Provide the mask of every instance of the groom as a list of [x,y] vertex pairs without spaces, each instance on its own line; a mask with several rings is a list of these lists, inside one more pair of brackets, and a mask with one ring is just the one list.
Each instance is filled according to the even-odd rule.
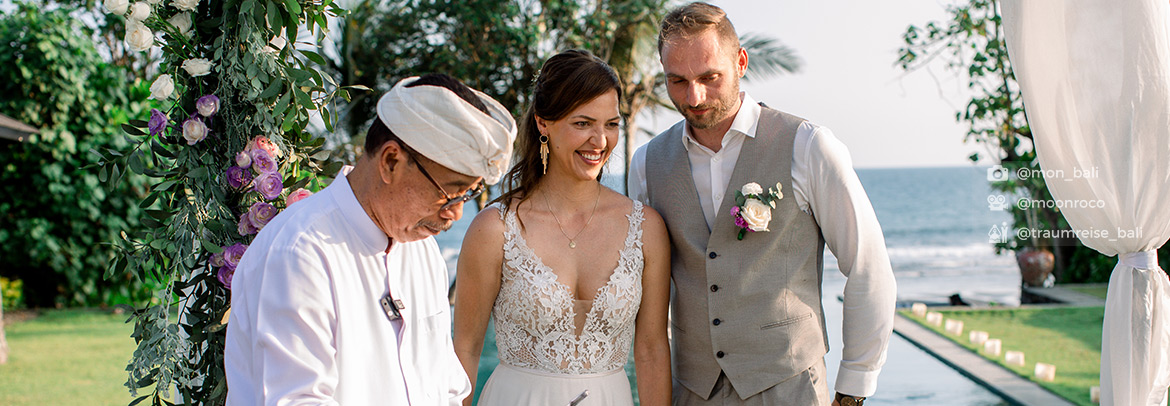
[[[672,243],[672,319],[675,405],[861,405],[874,392],[892,329],[896,287],[880,227],[843,144],[826,128],[759,104],[738,86],[749,59],[724,11],[707,3],[693,3],[671,11],[662,22],[658,44],[669,96],[684,119],[635,152],[630,170],[629,196],[649,204],[665,217]],[[844,343],[834,399],[828,396],[824,360],[827,344],[821,294],[824,244],[837,255],[841,272],[848,277],[844,293]],[[764,194],[761,189],[778,187],[774,208],[756,205],[735,216],[736,192]],[[757,229],[743,233],[739,224]]]

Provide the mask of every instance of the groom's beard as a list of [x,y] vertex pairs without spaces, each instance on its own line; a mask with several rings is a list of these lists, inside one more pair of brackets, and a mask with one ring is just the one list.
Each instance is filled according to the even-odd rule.
[[[697,106],[684,105],[671,99],[676,108],[684,117],[690,126],[697,129],[708,129],[714,127],[736,112],[731,111],[740,96],[739,87],[737,83],[733,90],[721,99]],[[690,112],[690,109],[711,109],[701,117],[697,117]]]

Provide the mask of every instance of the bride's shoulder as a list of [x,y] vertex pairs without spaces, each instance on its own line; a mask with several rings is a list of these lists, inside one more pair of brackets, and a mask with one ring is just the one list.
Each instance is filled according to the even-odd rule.
[[505,228],[504,217],[504,205],[498,202],[489,205],[480,210],[472,221],[466,234],[466,238],[480,238],[481,234],[489,236],[492,235],[502,235]]

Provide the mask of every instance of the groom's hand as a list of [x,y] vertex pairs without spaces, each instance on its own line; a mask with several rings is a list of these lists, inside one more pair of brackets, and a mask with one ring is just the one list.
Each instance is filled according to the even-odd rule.
[[847,395],[837,392],[833,402],[832,401],[832,406],[862,406],[865,399],[864,397],[858,397]]

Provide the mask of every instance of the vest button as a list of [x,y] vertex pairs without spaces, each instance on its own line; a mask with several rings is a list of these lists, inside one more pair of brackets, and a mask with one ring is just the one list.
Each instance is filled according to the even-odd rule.
[[721,320],[717,318],[713,320],[713,325],[717,326],[721,324]]
[[725,355],[726,354],[722,351],[718,351],[716,354],[716,357],[719,358],[723,358]]
[[712,292],[717,292],[719,289],[720,288],[716,285],[711,285],[710,290]]
[[715,252],[710,252],[709,254],[709,258],[711,259],[715,259],[717,257],[717,253]]

